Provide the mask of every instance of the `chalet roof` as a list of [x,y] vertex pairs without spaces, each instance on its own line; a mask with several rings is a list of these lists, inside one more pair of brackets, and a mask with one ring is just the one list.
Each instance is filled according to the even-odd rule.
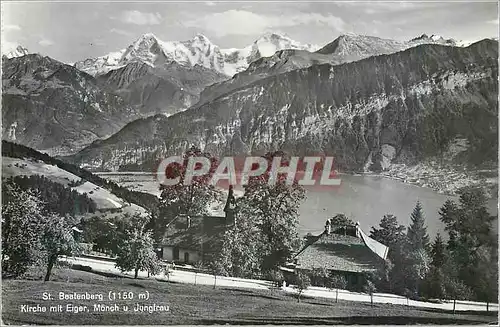
[[301,269],[325,268],[329,270],[345,271],[350,272],[358,272],[373,271],[378,269],[383,261],[378,255],[365,245],[363,239],[355,236],[332,233],[328,234],[325,232],[319,235],[307,237],[305,246],[296,254],[297,263],[296,268]]

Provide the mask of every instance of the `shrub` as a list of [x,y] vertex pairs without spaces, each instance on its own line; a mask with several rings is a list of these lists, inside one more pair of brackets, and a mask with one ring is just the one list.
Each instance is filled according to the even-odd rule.
[[303,292],[305,290],[311,285],[311,281],[309,276],[305,273],[300,271],[296,273],[296,287],[298,291],[298,302],[300,302],[300,299]]
[[267,280],[268,279],[274,283],[272,284],[276,287],[280,287],[285,279],[283,274],[280,270],[276,269],[277,270],[272,270],[268,272],[267,276]]

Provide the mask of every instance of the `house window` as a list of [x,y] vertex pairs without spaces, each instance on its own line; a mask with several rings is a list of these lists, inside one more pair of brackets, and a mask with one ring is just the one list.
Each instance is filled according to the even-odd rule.
[[173,260],[179,260],[179,249],[178,247],[174,247],[173,252]]
[[185,263],[189,262],[189,254],[190,253],[186,252],[184,254],[184,262],[187,262]]

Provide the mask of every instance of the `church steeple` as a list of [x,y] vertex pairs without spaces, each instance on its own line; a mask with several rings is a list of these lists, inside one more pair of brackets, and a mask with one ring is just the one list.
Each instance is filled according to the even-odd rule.
[[224,209],[226,221],[226,225],[230,225],[234,224],[235,220],[236,202],[236,200],[234,196],[233,186],[229,184],[229,188],[227,200]]

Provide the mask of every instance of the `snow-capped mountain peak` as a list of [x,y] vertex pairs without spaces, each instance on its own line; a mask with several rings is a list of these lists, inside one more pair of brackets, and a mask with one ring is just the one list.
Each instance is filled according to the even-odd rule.
[[28,49],[20,45],[18,45],[14,48],[12,48],[2,49],[2,55],[9,59],[17,57],[21,57],[25,55],[29,54],[29,53]]
[[78,68],[93,75],[99,75],[104,74],[111,70],[120,68],[129,63],[134,62],[140,62],[145,63],[153,67],[157,65],[161,65],[172,62],[176,62],[182,65],[194,66],[199,65],[220,71],[223,65],[222,60],[222,56],[218,48],[210,42],[208,38],[201,34],[197,34],[190,40],[165,42],[160,40],[157,36],[152,33],[147,33],[141,36],[125,49],[103,56],[78,62],[74,65]]
[[355,37],[364,36],[362,35],[357,33],[351,32],[346,32],[339,37]]
[[211,43],[211,42],[208,37],[200,33],[198,33],[198,35],[197,33],[193,39],[193,41],[195,41],[205,43]]
[[426,34],[422,34],[422,35],[412,39],[408,43],[413,44],[436,43],[446,45],[459,45],[456,40],[452,39],[446,39],[443,37],[439,35],[433,34],[429,36]]
[[124,65],[130,62],[140,61],[153,66],[158,57],[164,55],[158,39],[154,34],[150,33],[146,33],[140,37],[131,45],[127,48],[121,57],[119,63],[120,65]]
[[198,65],[215,70],[226,75],[231,76],[246,69],[251,62],[264,56],[271,56],[277,51],[287,49],[295,49],[313,51],[318,50],[318,46],[307,44],[302,44],[292,39],[288,36],[276,33],[265,33],[250,45],[242,49],[221,49],[210,41],[208,37],[199,33],[189,40],[164,42],[152,33],[145,33],[125,49],[96,58],[88,59],[75,63],[75,67],[92,75],[99,75],[104,74],[111,70],[120,68],[131,62],[142,62],[151,66],[155,66],[173,62],[183,65],[192,66]]
[[292,39],[287,35],[269,32],[264,34],[250,45],[242,49],[225,49],[221,50],[224,56],[225,69],[226,75],[232,76],[237,73],[243,71],[248,68],[249,64],[260,58],[273,56],[278,51],[287,49],[296,50],[306,50],[312,52],[316,51],[319,47],[318,45],[304,44],[300,43]]
[[277,51],[287,49],[306,50],[311,51],[315,51],[319,47],[308,44],[302,44],[292,39],[287,35],[280,34],[276,33],[266,33],[256,40],[253,44],[254,50],[258,50],[261,57],[266,57],[271,56]]
[[275,42],[281,40],[293,41],[288,35],[284,34],[277,33],[271,32],[267,32],[263,34],[258,38],[258,39],[254,41],[254,43],[265,42]]
[[434,35],[429,36],[431,37],[429,38],[435,41],[442,40],[443,38],[442,36],[436,35],[432,34]]

